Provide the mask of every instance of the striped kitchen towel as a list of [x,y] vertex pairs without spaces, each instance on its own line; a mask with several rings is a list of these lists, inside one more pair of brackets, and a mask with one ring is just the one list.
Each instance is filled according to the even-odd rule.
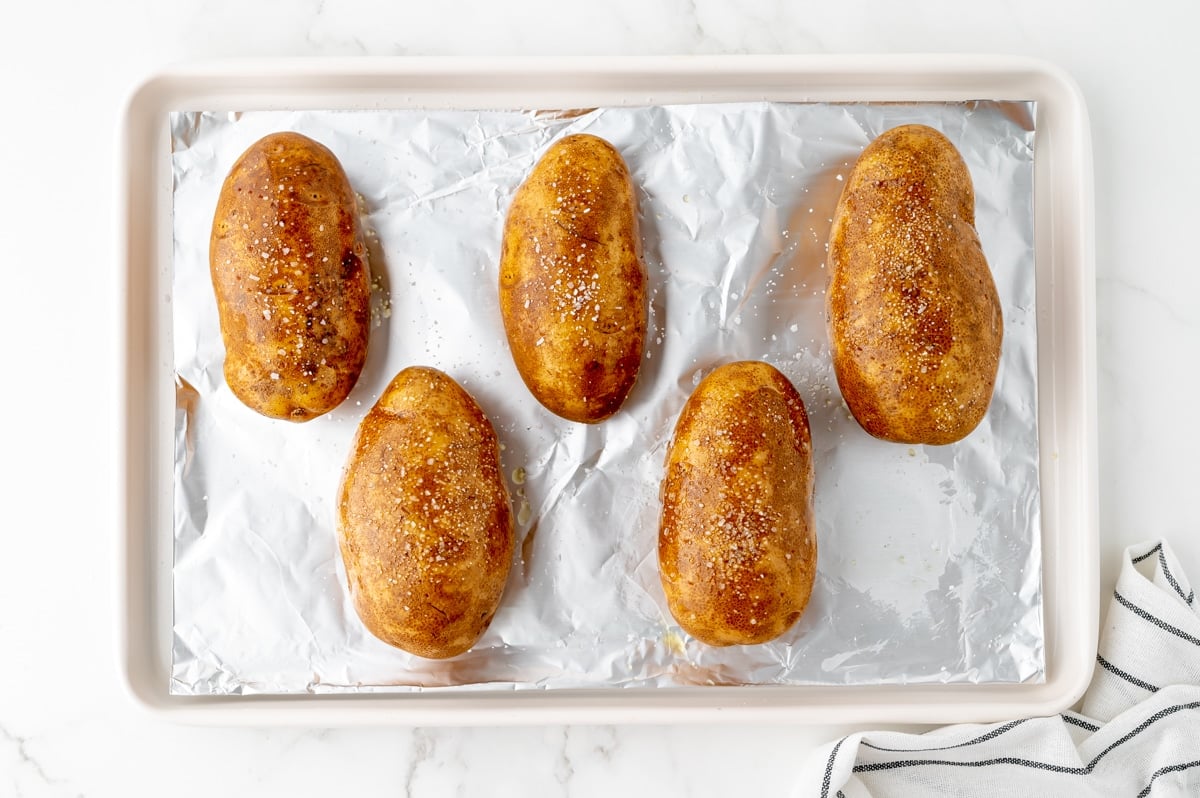
[[1066,712],[1059,716],[1021,719],[998,724],[953,726],[920,735],[891,732],[859,732],[824,746],[808,761],[798,795],[843,798],[910,796],[1200,796],[1200,617],[1191,586],[1167,543],[1159,541],[1129,547],[1100,638],[1097,666],[1079,713]]

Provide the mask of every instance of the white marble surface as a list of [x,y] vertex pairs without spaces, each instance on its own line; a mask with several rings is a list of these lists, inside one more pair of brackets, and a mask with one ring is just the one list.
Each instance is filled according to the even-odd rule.
[[1110,591],[1120,548],[1143,537],[1168,536],[1192,575],[1200,574],[1200,532],[1189,504],[1195,490],[1200,428],[1194,421],[1200,329],[1200,275],[1194,243],[1200,180],[1195,137],[1200,121],[1193,83],[1200,61],[1194,38],[1200,13],[1190,1],[1147,0],[1119,11],[1091,2],[918,3],[782,3],[777,0],[619,0],[588,4],[531,0],[413,4],[383,0],[183,0],[174,3],[114,0],[108,4],[30,3],[7,9],[0,31],[0,245],[7,344],[0,393],[0,507],[0,796],[260,795],[598,795],[611,793],[673,795],[786,794],[795,789],[795,765],[812,747],[846,732],[848,727],[586,727],[358,730],[189,728],[168,725],[134,707],[118,688],[113,573],[116,552],[115,371],[114,152],[121,98],[138,79],[168,62],[238,55],[671,53],[976,52],[1027,54],[1051,59],[1072,73],[1084,90],[1093,121],[1096,185],[1102,591]]

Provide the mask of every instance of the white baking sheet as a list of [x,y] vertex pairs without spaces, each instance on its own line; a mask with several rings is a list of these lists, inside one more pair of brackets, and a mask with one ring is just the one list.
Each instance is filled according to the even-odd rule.
[[[938,723],[979,722],[1060,712],[1085,692],[1095,664],[1099,609],[1096,414],[1093,155],[1086,102],[1071,76],[1050,62],[1007,55],[856,55],[521,58],[339,58],[212,61],[160,69],[130,91],[116,154],[117,261],[121,269],[118,299],[123,327],[119,430],[119,536],[115,566],[115,628],[123,686],[134,702],[166,721],[223,725],[481,725],[591,723]],[[455,689],[373,694],[173,695],[168,692],[171,671],[175,389],[172,333],[173,173],[169,116],[178,109],[340,109],[602,107],[772,99],[783,102],[957,102],[983,97],[1038,102],[1034,179],[1038,321],[1039,420],[1045,658],[1044,682],[898,685],[695,686],[666,690],[630,689],[465,691]]]

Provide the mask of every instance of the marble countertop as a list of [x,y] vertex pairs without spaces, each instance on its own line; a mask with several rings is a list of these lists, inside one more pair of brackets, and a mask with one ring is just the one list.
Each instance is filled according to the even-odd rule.
[[0,564],[0,796],[259,795],[597,795],[613,793],[674,795],[791,794],[798,762],[815,747],[856,728],[844,725],[337,729],[201,728],[170,725],[136,707],[119,686],[116,649],[117,375],[115,152],[121,103],[138,80],[169,63],[231,56],[977,52],[1040,56],[1065,68],[1079,83],[1090,108],[1095,156],[1101,558],[1101,593],[1110,593],[1122,547],[1149,537],[1166,537],[1191,573],[1200,574],[1200,531],[1184,500],[1196,486],[1200,428],[1191,422],[1200,340],[1200,273],[1189,237],[1196,225],[1200,163],[1193,140],[1200,118],[1187,77],[1200,71],[1200,52],[1193,41],[1200,10],[1191,3],[1148,0],[1122,12],[1079,0],[1050,4],[1028,0],[983,5],[952,2],[789,4],[768,0],[613,0],[602,5],[526,0],[411,5],[380,0],[184,0],[174,3],[115,0],[107,4],[29,3],[0,29],[0,237],[11,337],[0,396],[0,439],[4,446]]

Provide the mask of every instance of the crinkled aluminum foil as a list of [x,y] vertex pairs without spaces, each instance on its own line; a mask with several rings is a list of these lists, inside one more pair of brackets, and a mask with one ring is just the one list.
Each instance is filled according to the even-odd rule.
[[[757,103],[602,109],[581,113],[443,111],[178,113],[172,117],[174,180],[174,349],[179,391],[176,437],[173,694],[211,694],[406,690],[455,685],[476,689],[666,686],[717,683],[843,684],[1040,681],[1044,674],[1040,548],[1032,186],[1034,106],[1030,103],[870,104],[866,105]],[[912,121],[936,126],[960,148],[975,182],[979,232],[1003,302],[1005,335],[999,378],[987,418],[964,442],[946,447],[905,446],[872,440],[850,417],[832,374],[824,322],[825,240],[842,183],[865,144],[887,128]],[[475,396],[498,430],[518,521],[516,556],[501,609],[473,651],[449,661],[426,661],[378,642],[359,623],[347,595],[334,529],[336,489],[355,427],[398,369],[419,363],[446,370]],[[304,425],[268,420],[240,405],[222,380],[223,353],[207,260],[208,235],[221,182],[239,153],[267,132],[300,130],[334,150],[362,198],[377,292],[369,357],[359,384],[341,408]],[[792,379],[807,404],[814,442],[819,571],[810,605],[800,622],[782,638],[767,645],[714,649],[683,635],[667,611],[655,564],[660,480],[676,415],[702,375],[727,360],[767,359]],[[523,386],[508,352],[497,303],[497,267],[504,217],[514,191],[552,140],[582,130],[605,137],[623,153],[637,187],[650,290],[650,334],[639,381],[621,413],[597,427],[568,423],[543,410]]]

